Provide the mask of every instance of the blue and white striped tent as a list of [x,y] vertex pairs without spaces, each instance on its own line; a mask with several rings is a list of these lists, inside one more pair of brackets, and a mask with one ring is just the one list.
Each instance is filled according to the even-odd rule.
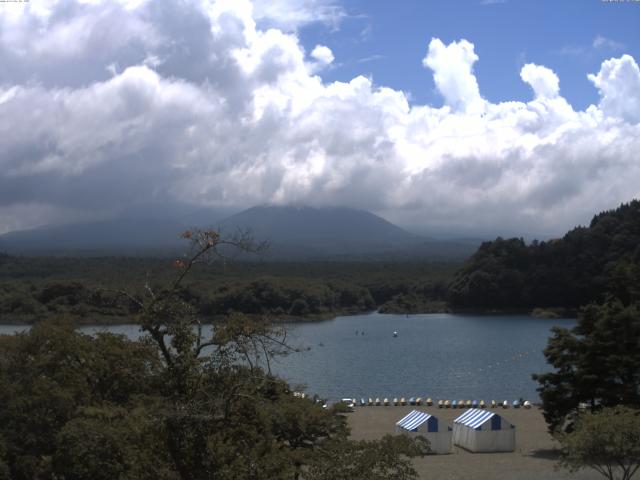
[[438,418],[424,412],[414,410],[404,417],[395,424],[399,427],[409,431],[417,432],[419,427],[426,423],[426,431],[431,432],[438,432]]
[[498,414],[484,409],[470,409],[458,417],[454,420],[453,437],[454,444],[473,452],[490,452],[513,451],[515,448],[515,427]]
[[441,425],[436,417],[427,413],[415,410],[412,411],[396,423],[396,432],[402,432],[406,433],[410,432],[418,434],[425,437],[429,440],[432,453],[450,453],[452,446],[451,440],[452,432],[451,428],[445,425]]

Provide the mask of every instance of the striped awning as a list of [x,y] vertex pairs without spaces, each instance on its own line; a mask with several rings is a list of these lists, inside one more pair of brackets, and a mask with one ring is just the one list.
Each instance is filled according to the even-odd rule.
[[487,421],[496,415],[496,414],[490,411],[481,409],[470,409],[455,419],[454,422],[456,424],[460,424],[474,429],[479,427]]
[[428,421],[431,416],[429,414],[415,410],[413,410],[407,415],[401,419],[396,423],[397,426],[411,431],[414,430],[427,421]]

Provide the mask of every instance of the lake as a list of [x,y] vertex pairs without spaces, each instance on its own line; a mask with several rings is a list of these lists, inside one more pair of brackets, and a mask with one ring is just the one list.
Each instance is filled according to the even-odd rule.
[[[538,399],[535,383],[530,374],[548,371],[549,367],[542,353],[553,325],[571,328],[577,322],[573,319],[542,319],[521,315],[461,315],[445,314],[399,315],[372,313],[337,318],[320,322],[291,324],[287,326],[290,341],[297,346],[310,349],[277,360],[271,368],[294,384],[306,384],[309,395],[316,393],[324,398],[417,396],[447,399]],[[81,328],[88,333],[106,329],[133,338],[138,336],[138,327],[133,324],[107,327],[93,326]],[[26,327],[2,325],[0,333],[11,333]]]

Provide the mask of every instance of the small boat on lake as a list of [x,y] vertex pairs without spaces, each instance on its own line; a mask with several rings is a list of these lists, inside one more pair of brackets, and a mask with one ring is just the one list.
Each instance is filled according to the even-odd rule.
[[394,330],[393,335],[394,338],[398,336],[398,332],[396,330],[395,332]]

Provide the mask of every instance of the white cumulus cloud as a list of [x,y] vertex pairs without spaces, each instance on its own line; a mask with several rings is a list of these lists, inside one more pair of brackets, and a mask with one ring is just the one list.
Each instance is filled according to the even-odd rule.
[[427,54],[423,60],[423,65],[433,70],[436,87],[444,97],[446,104],[456,111],[465,111],[481,107],[482,102],[477,81],[473,73],[473,64],[479,59],[474,50],[474,44],[464,40],[446,45],[439,39],[435,38],[430,42]]
[[324,65],[331,64],[335,58],[330,48],[323,45],[318,45],[311,51],[311,56],[320,63]]
[[[423,63],[443,98],[444,107],[412,104],[403,92],[376,84],[364,75],[342,82],[325,82],[316,72],[334,61],[330,48],[321,45],[307,52],[295,30],[307,20],[288,20],[283,11],[269,10],[269,3],[236,0],[168,2],[67,1],[36,8],[34,1],[0,19],[0,63],[11,67],[0,70],[0,231],[33,226],[49,218],[59,221],[99,217],[139,204],[177,202],[206,206],[243,208],[260,203],[306,203],[314,205],[345,205],[369,209],[399,223],[455,232],[560,232],[588,219],[593,213],[640,195],[640,70],[630,55],[610,59],[588,77],[601,94],[599,104],[577,111],[561,95],[557,74],[544,66],[529,64],[522,68],[521,79],[533,88],[532,100],[493,103],[483,99],[472,67],[480,60],[471,41],[463,39],[446,44],[437,38],[430,40]],[[310,18],[329,24],[335,3],[289,0]]]
[[558,96],[559,92],[559,80],[556,74],[548,68],[530,63],[523,66],[520,75],[523,81],[529,84],[532,88],[537,99],[538,98],[553,98]]

